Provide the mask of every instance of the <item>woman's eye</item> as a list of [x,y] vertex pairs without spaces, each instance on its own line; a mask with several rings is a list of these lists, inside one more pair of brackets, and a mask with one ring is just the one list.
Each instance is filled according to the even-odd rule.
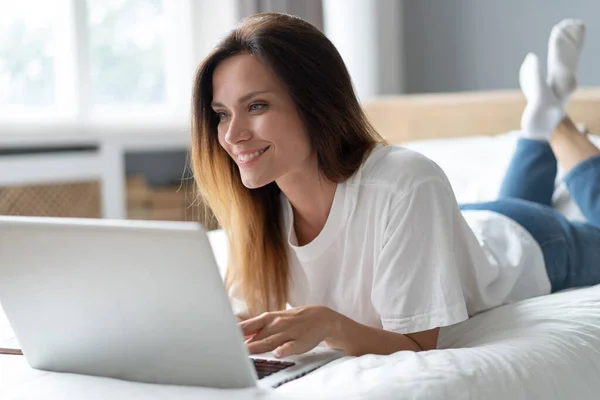
[[256,104],[252,104],[248,107],[249,109],[249,111],[259,111],[267,107],[267,105],[263,103],[254,103]]
[[225,112],[215,112],[219,121],[221,121],[227,118],[227,113]]

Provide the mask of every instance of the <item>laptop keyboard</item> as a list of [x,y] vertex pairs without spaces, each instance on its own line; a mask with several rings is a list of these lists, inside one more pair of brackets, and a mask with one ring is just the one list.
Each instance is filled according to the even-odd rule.
[[292,366],[296,364],[292,362],[277,361],[275,360],[258,359],[252,359],[259,379],[261,379],[272,374]]

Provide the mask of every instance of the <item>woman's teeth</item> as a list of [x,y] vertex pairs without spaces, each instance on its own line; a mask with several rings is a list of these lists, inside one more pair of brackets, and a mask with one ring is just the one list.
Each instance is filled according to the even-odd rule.
[[248,154],[238,155],[238,160],[241,162],[247,162],[254,158],[255,158],[264,153],[268,148],[267,146],[267,148],[257,151],[253,153]]

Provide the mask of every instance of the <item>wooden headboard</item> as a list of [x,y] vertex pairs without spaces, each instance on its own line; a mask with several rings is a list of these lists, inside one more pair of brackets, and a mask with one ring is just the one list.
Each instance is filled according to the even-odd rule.
[[[417,94],[390,96],[384,96],[362,103],[367,115],[377,131],[393,145],[411,140],[498,134],[519,128],[522,111],[525,105],[525,99],[519,90],[507,90],[505,91],[490,91],[432,94]],[[585,88],[577,91],[570,100],[567,111],[575,122],[584,124],[591,133],[600,133],[600,88]]]

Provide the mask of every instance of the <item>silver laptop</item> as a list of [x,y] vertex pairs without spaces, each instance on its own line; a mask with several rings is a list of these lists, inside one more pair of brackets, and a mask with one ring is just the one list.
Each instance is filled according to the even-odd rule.
[[34,368],[109,377],[141,382],[226,388],[243,388],[257,385],[275,387],[301,376],[343,355],[339,352],[321,346],[303,355],[278,360],[268,354],[249,357],[242,334],[232,310],[207,234],[201,225],[197,223],[23,217],[0,216],[0,301],[28,363]]

